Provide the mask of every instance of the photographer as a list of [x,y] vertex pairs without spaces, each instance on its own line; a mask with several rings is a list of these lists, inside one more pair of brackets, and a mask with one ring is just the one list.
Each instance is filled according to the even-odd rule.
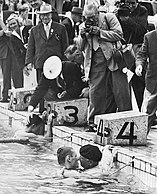
[[84,7],[84,14],[85,20],[81,27],[80,31],[81,35],[82,47],[85,53],[85,59],[84,64],[85,74],[86,80],[89,80],[89,116],[88,120],[89,126],[89,132],[93,132],[94,122],[94,116],[99,114],[112,113],[118,111],[132,110],[130,97],[129,88],[126,75],[119,69],[117,63],[114,63],[112,55],[113,47],[113,43],[121,39],[122,37],[122,30],[119,22],[114,13],[99,13],[97,7],[93,4],[89,4]]
[[[121,3],[117,13],[117,16],[120,22],[123,31],[124,37],[127,43],[132,43],[133,45],[134,50],[135,54],[136,55],[143,42],[143,38],[145,34],[147,31],[148,24],[147,20],[148,16],[148,12],[146,8],[145,7],[138,4],[138,0],[125,0],[125,2]],[[143,70],[143,75],[140,77],[134,74],[133,78],[132,78],[131,82],[136,99],[139,110],[141,110],[142,100],[143,102],[143,96],[145,85],[144,76],[145,72]],[[134,72],[135,70],[135,65],[134,63],[131,70]]]

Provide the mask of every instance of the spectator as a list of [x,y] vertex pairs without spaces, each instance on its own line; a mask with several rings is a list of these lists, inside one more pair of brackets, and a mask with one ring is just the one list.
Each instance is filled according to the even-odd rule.
[[9,5],[7,4],[5,0],[3,0],[3,6],[2,10],[8,10],[9,9]]
[[19,14],[19,19],[22,24],[22,25],[27,26],[32,26],[33,24],[32,25],[32,20],[30,19],[28,19],[29,5],[26,3],[22,5],[18,8]]
[[18,7],[17,9],[18,5],[18,0],[9,0],[9,4],[7,5],[9,5],[9,9],[7,10],[14,11],[18,11]]
[[[64,56],[64,52],[68,45],[68,39],[66,30],[64,26],[52,20],[52,10],[51,5],[45,4],[44,6],[44,4],[40,7],[40,11],[38,13],[41,20],[41,23],[31,29],[26,56],[25,64],[26,64],[25,70],[28,74],[28,70],[32,70],[32,68],[33,64],[36,70],[37,80],[38,84],[41,77],[41,73],[43,72],[43,65],[47,58],[51,56],[58,56],[62,60]],[[40,111],[42,114],[43,110],[43,101],[40,107]]]
[[[44,65],[44,75],[43,73],[40,81],[33,95],[32,94],[31,100],[28,107],[28,113],[30,114],[45,95],[50,100],[48,101],[59,100],[67,100],[71,99],[78,98],[81,93],[81,90],[86,86],[82,79],[81,80],[82,75],[79,64],[75,62],[63,62],[63,64],[61,64],[60,58],[56,57],[50,57],[46,62]],[[78,55],[78,50],[75,50],[74,54],[76,58],[78,58],[82,57],[81,55],[83,54],[79,53],[80,56],[76,57],[76,52]],[[49,98],[47,92],[51,92],[51,96]],[[61,72],[61,68],[62,70],[62,79],[60,75]],[[76,59],[77,62],[80,59]]]
[[[135,56],[142,44],[144,35],[147,31],[148,24],[147,20],[148,16],[148,12],[146,8],[138,3],[138,0],[126,0],[122,7],[120,7],[120,11],[118,11],[118,16],[124,35],[124,39],[125,39],[127,43],[132,43],[134,48],[135,54]],[[145,79],[144,81],[145,74],[145,70],[143,69],[142,75],[143,76],[139,77],[135,74],[133,76],[131,82],[132,87],[135,94],[136,99],[139,110],[141,110],[142,100],[143,102],[143,96],[145,85]],[[135,64],[132,65],[134,66],[130,69],[134,72],[135,72]],[[128,10],[127,12],[123,11],[126,7]]]
[[12,31],[12,33],[10,37],[11,42],[14,54],[14,58],[12,62],[11,71],[13,82],[15,88],[22,88],[23,86],[23,69],[25,65],[25,62],[26,48],[24,45],[23,39],[22,37],[22,33],[20,28],[20,24],[18,19],[18,15],[14,14],[12,14],[8,17],[7,22],[7,24],[10,31]]
[[11,89],[11,70],[12,60],[14,56],[13,55],[13,50],[11,46],[10,38],[11,32],[7,30],[6,23],[7,18],[8,18],[13,11],[9,11],[7,10],[3,11],[3,0],[0,0],[0,36],[0,65],[2,69],[3,81],[2,100],[1,98],[0,102],[8,102],[8,90]]
[[89,80],[89,116],[88,120],[89,126],[89,132],[94,132],[93,125],[94,127],[94,116],[99,114],[103,114],[107,113],[116,112],[118,107],[118,111],[122,111],[131,110],[132,108],[129,88],[126,75],[119,69],[118,64],[114,62],[112,57],[113,45],[112,43],[121,39],[122,37],[122,30],[119,21],[113,13],[98,13],[98,8],[93,4],[89,4],[84,7],[84,13],[85,21],[82,25],[81,31],[82,43],[82,48],[85,52],[85,60],[84,64],[86,80]]
[[[33,25],[37,25],[40,21],[40,17],[39,19],[37,12],[38,11],[40,10],[40,6],[46,4],[44,3],[51,5],[51,4],[50,2],[52,1],[46,0],[28,0],[26,1],[30,4],[31,8],[33,8],[35,11]],[[56,9],[52,6],[51,6],[52,8],[52,17],[53,21],[58,22],[59,22],[59,17]]]
[[30,3],[31,8],[33,8],[35,10],[39,10],[41,5],[42,5],[44,1],[40,0],[28,0],[29,5]]
[[100,5],[100,0],[85,0],[85,5],[92,4],[96,4],[94,5],[98,8],[101,4]]
[[74,7],[79,7],[79,0],[71,0],[72,9]]
[[[145,81],[146,84],[144,94],[144,99],[142,107],[144,107],[144,109],[142,111],[147,113],[148,115],[148,129],[147,134],[148,134],[150,130],[153,123],[154,118],[156,117],[155,115],[157,108],[157,63],[157,57],[156,53],[157,45],[157,36],[156,38],[157,30],[157,15],[154,16],[155,25],[156,29],[150,32],[146,33],[144,37],[144,41],[141,48],[137,54],[136,59],[136,67],[135,71],[137,75],[138,76],[142,76],[142,71],[144,67],[146,66],[146,74]],[[145,65],[147,64],[147,60],[148,61],[148,65],[147,66]]]
[[63,2],[62,13],[65,14],[67,14],[65,13],[71,11],[72,7],[72,5],[71,0],[66,0]]
[[73,7],[71,13],[70,17],[68,17],[62,21],[62,24],[64,24],[66,28],[68,35],[69,40],[69,44],[73,44],[74,43],[73,40],[74,39],[77,34],[78,36],[78,31],[77,27],[79,26],[76,24],[81,22],[82,12],[82,8],[77,7]]
[[114,13],[116,9],[115,2],[115,0],[103,0],[103,5],[99,6],[99,11],[105,12],[108,13],[106,12],[110,12]]

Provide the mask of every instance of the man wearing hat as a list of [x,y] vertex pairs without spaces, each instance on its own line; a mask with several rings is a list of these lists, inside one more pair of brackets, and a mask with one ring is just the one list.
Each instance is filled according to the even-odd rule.
[[89,144],[85,145],[80,148],[80,160],[81,166],[85,169],[90,169],[95,167],[98,166],[99,162],[100,162],[102,157],[102,153],[97,146]]
[[[25,65],[26,63],[26,70],[31,70],[33,64],[36,71],[37,82],[38,84],[41,77],[41,73],[43,72],[43,66],[45,61],[51,56],[58,56],[62,61],[64,56],[64,51],[65,51],[68,45],[68,38],[66,30],[64,26],[64,25],[58,23],[52,20],[52,9],[51,5],[47,4],[43,4],[38,12],[41,22],[36,26],[31,29],[26,56]],[[41,107],[41,112],[43,111]]]
[[99,150],[98,146],[90,144],[85,144],[87,145],[82,146],[79,151],[80,153],[80,163],[81,165],[84,169],[87,175],[88,174],[89,174],[94,177],[101,177],[101,175],[108,175],[111,173],[113,164],[113,160],[112,147],[111,145],[106,145],[103,149],[101,153],[100,148]]
[[44,64],[43,73],[41,77],[41,79],[31,98],[28,108],[28,113],[31,113],[40,101],[41,99],[45,98],[49,101],[58,100],[67,100],[71,99],[78,98],[81,93],[82,89],[86,87],[86,82],[85,84],[82,80],[83,73],[82,75],[80,64],[83,60],[83,55],[81,51],[79,51],[75,45],[71,45],[66,49],[65,53],[68,58],[72,60],[70,61],[61,62],[60,58],[56,56],[49,57],[45,62]]
[[73,44],[73,39],[75,38],[75,34],[78,35],[78,25],[81,21],[82,15],[82,8],[77,7],[73,7],[71,11],[71,15],[62,21],[62,24],[64,24],[66,28],[68,35],[69,40],[69,44]]

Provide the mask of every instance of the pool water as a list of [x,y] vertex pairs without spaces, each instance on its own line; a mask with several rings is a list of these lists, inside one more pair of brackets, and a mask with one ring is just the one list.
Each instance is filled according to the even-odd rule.
[[[134,174],[126,174],[120,171],[113,177],[109,179],[106,178],[106,184],[96,183],[91,180],[82,180],[71,178],[63,178],[57,175],[57,172],[60,168],[57,162],[56,157],[56,152],[59,147],[65,145],[61,140],[54,138],[53,142],[26,144],[26,145],[14,143],[0,144],[0,194],[63,194],[65,193],[70,194],[83,193],[81,194],[89,193],[96,194],[100,193],[111,194],[129,194],[133,193],[140,194],[155,194],[156,192],[149,188],[144,185]],[[0,138],[9,137],[13,137],[16,130],[8,125],[8,120],[3,119],[2,120],[0,116]]]

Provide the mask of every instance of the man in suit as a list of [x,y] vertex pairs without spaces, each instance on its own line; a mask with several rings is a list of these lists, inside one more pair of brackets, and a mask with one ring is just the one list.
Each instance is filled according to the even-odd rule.
[[[33,65],[36,70],[37,82],[38,84],[41,77],[41,73],[43,72],[43,65],[47,58],[51,56],[58,56],[62,61],[64,56],[64,51],[65,51],[68,45],[68,38],[66,30],[64,26],[64,25],[58,23],[53,21],[51,18],[52,18],[52,9],[51,5],[47,4],[43,4],[40,8],[40,11],[38,11],[39,16],[41,20],[41,23],[31,29],[30,35],[28,43],[28,46],[26,54],[26,58],[25,62],[26,66],[25,70],[31,70]],[[42,106],[40,112],[42,112],[43,111],[43,107]]]
[[[82,13],[82,8],[77,7],[73,7],[71,11],[71,13],[70,17],[68,17],[62,21],[62,24],[64,24],[66,28],[68,35],[69,40],[69,44],[73,44],[73,39],[75,38],[75,30],[76,32],[77,33],[77,26],[76,24],[81,21]],[[76,34],[77,35],[79,34]]]
[[[125,15],[123,9],[123,7],[118,10],[118,18],[122,27],[124,38],[125,39],[127,43],[132,43],[135,54],[135,56],[143,42],[143,38],[145,33],[147,32],[148,26],[148,12],[146,8],[147,7],[141,6],[138,2],[138,0],[126,0],[124,5],[122,6],[126,6],[128,10]],[[141,110],[142,103],[143,99],[143,95],[145,86],[145,70],[143,69],[142,75],[143,76],[139,77],[135,74],[133,76],[131,80],[131,84],[134,92],[139,110]],[[134,73],[135,71],[135,65],[134,63],[131,69]]]
[[[89,131],[93,132],[94,120],[94,116],[99,114],[112,113],[117,111],[124,111],[133,109],[132,108],[129,87],[127,80],[127,76],[119,69],[118,64],[114,62],[112,55],[113,47],[113,43],[121,39],[122,37],[122,30],[119,21],[113,13],[99,13],[97,7],[93,4],[89,4],[84,7],[83,15],[85,16],[85,21],[82,25],[81,32],[82,47],[85,52],[85,59],[84,63],[85,73],[86,80],[89,80],[89,116],[88,120],[89,124]],[[108,20],[108,25],[106,24]]]
[[150,32],[146,33],[144,37],[144,41],[141,48],[138,53],[136,57],[136,67],[135,71],[137,75],[138,76],[142,76],[142,71],[145,66],[146,66],[145,88],[144,95],[144,100],[142,106],[142,111],[147,113],[148,115],[148,133],[147,131],[148,134],[153,123],[154,118],[157,110],[157,57],[156,53],[157,47],[157,15],[154,16],[155,25],[156,29]]
[[7,30],[7,27],[5,26],[6,22],[6,20],[10,15],[14,11],[7,11],[9,10],[4,11],[2,10],[3,4],[3,0],[0,0],[0,65],[2,69],[3,81],[3,83],[2,98],[0,102],[8,102],[8,90],[11,89],[11,66],[13,57],[12,52],[13,51],[11,46],[10,39],[11,32]]

